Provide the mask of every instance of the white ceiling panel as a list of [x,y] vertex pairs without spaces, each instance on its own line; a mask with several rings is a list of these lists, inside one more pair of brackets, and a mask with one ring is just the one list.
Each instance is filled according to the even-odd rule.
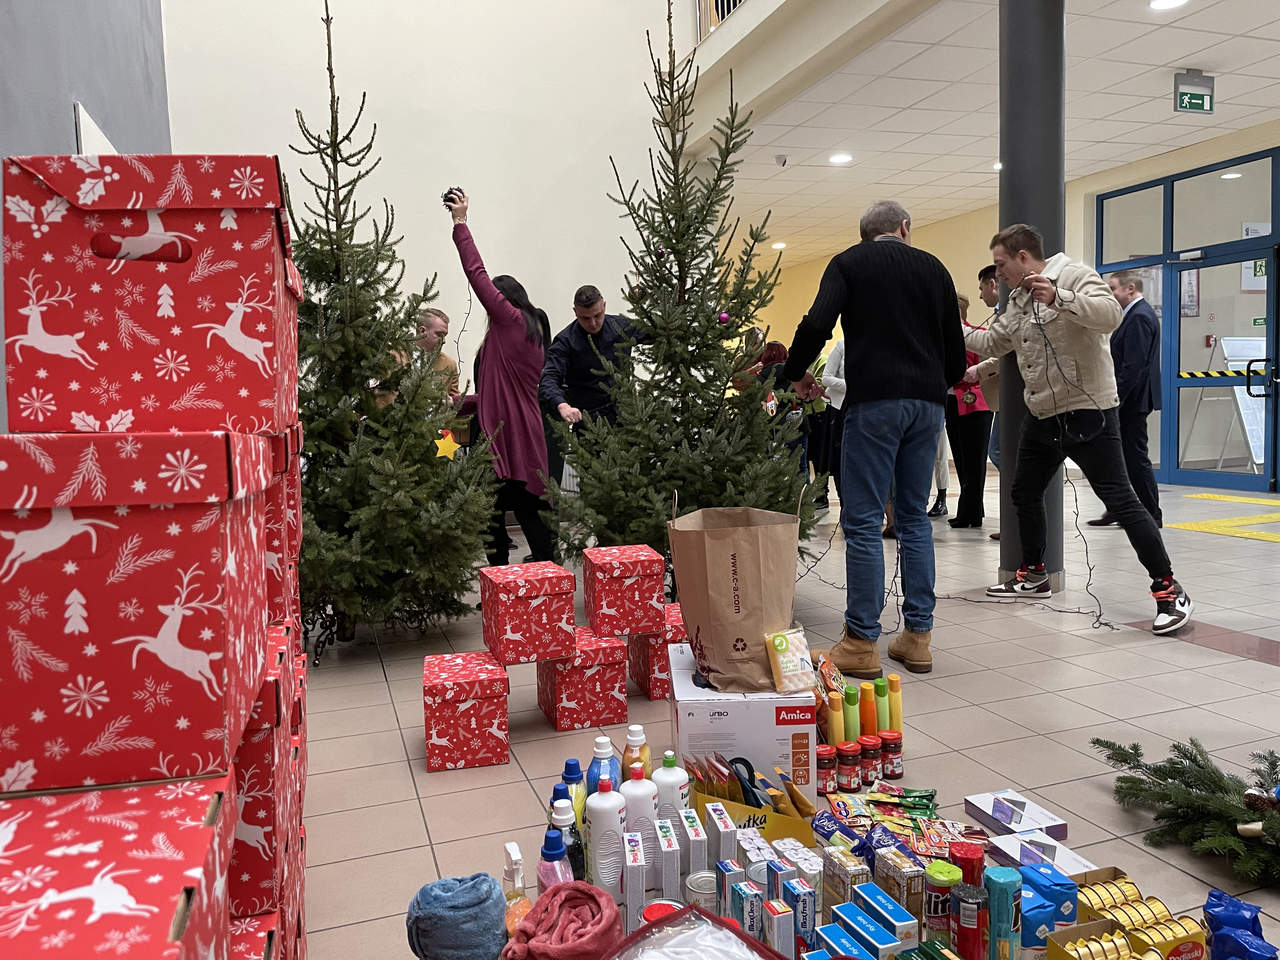
[[824,107],[820,112],[811,118],[806,125],[815,128],[833,128],[847,130],[858,130],[895,116],[901,112],[897,107],[877,106],[855,102],[845,102]]
[[995,52],[998,46],[998,10],[990,9],[973,22],[947,37],[946,44],[954,46],[983,49],[988,51],[993,64],[995,60]]
[[1251,76],[1280,76],[1280,41],[1250,36],[1236,36],[1201,50],[1195,57],[1197,68],[1213,73],[1218,72],[1222,73],[1235,72]]
[[965,0],[942,0],[938,4],[916,18],[893,35],[893,39],[916,42],[937,43],[991,11],[990,7]]
[[[985,83],[960,82],[950,84],[930,97],[921,105],[935,110],[966,111],[983,110],[996,104],[998,99],[998,87],[995,82]],[[992,67],[993,77],[996,72]]]
[[940,81],[920,80],[905,78],[880,77],[873,80],[856,93],[856,100],[860,103],[876,106],[888,106],[902,108],[908,107],[920,102],[944,89],[946,84]]
[[929,45],[922,43],[910,43],[893,40],[884,40],[849,61],[839,72],[867,75],[873,77],[882,76],[900,64],[926,50]]
[[971,49],[947,45],[935,45],[892,70],[890,76],[947,81],[957,81],[969,76],[979,69],[988,66],[979,58],[975,58]]
[[1273,22],[1280,16],[1274,3],[1263,0],[1219,0],[1211,4],[1190,4],[1182,9],[1186,14],[1177,21],[1179,27],[1222,33],[1247,34],[1259,27]]
[[841,102],[871,81],[873,77],[860,74],[835,73],[802,93],[797,99],[804,101],[835,103]]
[[1094,57],[1134,41],[1139,37],[1148,32],[1148,27],[1143,23],[1116,21],[1109,21],[1104,25],[1090,18],[1080,18],[1067,24],[1065,30],[1067,50],[1071,56]]
[[982,137],[974,136],[952,135],[936,133],[927,133],[908,142],[899,147],[898,151],[904,155],[922,154],[935,155],[940,154],[944,155],[971,145]]
[[894,132],[929,133],[953,119],[953,112],[918,108],[913,108],[908,110],[902,110],[876,123],[873,129]]
[[1068,91],[1083,91],[1088,92],[1109,90],[1118,84],[1144,73],[1150,68],[1146,65],[1135,63],[1122,59],[1086,58],[1071,58],[1068,63],[1066,84]]

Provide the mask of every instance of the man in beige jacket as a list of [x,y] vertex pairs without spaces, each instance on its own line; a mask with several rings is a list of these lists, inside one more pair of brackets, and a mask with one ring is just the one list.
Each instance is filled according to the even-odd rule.
[[1169,634],[1189,622],[1194,605],[1175,578],[1158,527],[1132,489],[1127,476],[1118,426],[1118,395],[1108,338],[1121,322],[1121,307],[1096,271],[1059,253],[1045,260],[1041,234],[1023,223],[1002,229],[991,241],[993,261],[1010,292],[1006,311],[986,328],[966,331],[966,347],[985,356],[999,356],[1013,349],[1025,384],[1024,399],[1028,412],[1019,441],[1012,496],[1018,517],[1024,561],[1012,580],[987,588],[988,597],[1046,599],[1052,592],[1043,561],[1046,544],[1046,522],[1042,499],[1047,486],[1067,456],[1079,466],[1110,514],[1120,523],[1152,581],[1150,588],[1158,609],[1151,629],[1158,634]]

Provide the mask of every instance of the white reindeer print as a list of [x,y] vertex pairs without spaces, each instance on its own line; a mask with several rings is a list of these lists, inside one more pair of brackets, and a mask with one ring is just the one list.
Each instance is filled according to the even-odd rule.
[[271,784],[257,785],[258,768],[255,764],[246,768],[244,776],[244,785],[236,792],[237,821],[235,829],[235,840],[246,844],[253,848],[263,859],[270,860],[272,856],[272,851],[265,835],[273,830],[273,826],[263,826],[247,823],[244,818],[245,807],[251,801],[255,801],[272,795]]
[[449,739],[439,736],[439,732],[438,728],[433,727],[430,732],[430,736],[427,741],[428,746],[432,745],[441,746],[452,749],[452,744]]
[[5,820],[0,822],[0,864],[10,864],[14,862],[9,858],[30,849],[30,845],[14,849],[8,849],[9,844],[13,842],[18,825],[32,815],[30,811],[17,813]]
[[114,870],[114,861],[101,869],[90,884],[60,892],[52,888],[45,890],[39,898],[0,907],[0,936],[6,936],[12,939],[37,926],[33,921],[34,916],[54,905],[83,899],[91,901],[92,905],[86,924],[93,924],[106,915],[148,917],[158,912],[160,907],[139,903],[127,888],[113,878],[140,872],[136,869]]
[[183,250],[181,240],[186,240],[192,243],[196,242],[196,237],[182,233],[165,229],[160,216],[164,211],[158,209],[145,211],[146,221],[146,229],[144,233],[132,236],[110,235],[111,239],[119,245],[119,251],[114,257],[114,262],[107,267],[109,273],[118,273],[126,261],[143,259],[162,250],[170,244],[174,246],[174,259],[182,258]]
[[601,601],[599,608],[599,612],[601,615],[618,616],[618,611],[610,605],[608,601]]
[[264,551],[265,558],[264,563],[265,568],[278,578],[283,578],[283,572],[281,566],[282,554],[270,551]]
[[502,718],[497,716],[494,720],[490,728],[487,728],[485,732],[494,738],[506,740],[506,733],[501,729],[502,725]]
[[241,288],[238,301],[225,303],[231,314],[223,324],[196,324],[192,329],[210,329],[205,342],[208,347],[214,335],[220,336],[230,348],[254,364],[263,377],[271,376],[271,368],[265,356],[265,349],[274,345],[270,342],[265,342],[249,336],[240,329],[245,313],[254,309],[271,310],[271,300],[250,300],[256,279],[256,273],[241,279]]
[[196,611],[220,612],[222,588],[220,584],[214,596],[206,600],[202,594],[190,600],[194,580],[201,571],[197,565],[188,569],[180,572],[181,581],[178,587],[178,594],[173,604],[156,606],[157,611],[166,618],[155,636],[137,635],[116,639],[112,644],[136,643],[132,658],[132,666],[136,671],[139,651],[146,649],[156,655],[166,666],[198,682],[207,696],[213,700],[222,693],[210,663],[224,655],[220,652],[210,653],[185,646],[180,642],[179,635],[183,618]]
[[523,635],[512,630],[512,625],[508,624],[502,637],[503,640],[515,642],[524,643],[525,639]]
[[558,705],[560,707],[567,710],[579,710],[581,705],[575,700],[570,700],[567,695],[563,695]]
[[49,523],[42,527],[20,531],[0,531],[0,539],[14,541],[9,554],[0,565],[0,583],[9,582],[22,565],[65,546],[74,537],[82,533],[89,533],[92,550],[96,551],[97,545],[95,526],[118,529],[117,525],[108,521],[93,519],[75,519],[69,507],[52,507]]
[[78,343],[86,335],[83,330],[73,334],[52,334],[45,330],[43,320],[44,312],[56,304],[71,306],[74,302],[74,294],[59,282],[51,296],[45,295],[43,286],[37,284],[40,275],[33,270],[22,280],[27,292],[28,306],[18,308],[18,313],[27,317],[27,332],[7,337],[5,343],[15,342],[14,354],[21,361],[21,350],[25,346],[49,355],[74,359],[90,370],[96,368],[97,363]]

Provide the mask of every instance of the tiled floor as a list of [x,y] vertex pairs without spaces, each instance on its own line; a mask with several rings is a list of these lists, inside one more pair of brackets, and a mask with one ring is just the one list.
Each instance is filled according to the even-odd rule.
[[[983,530],[953,530],[940,521],[934,525],[939,596],[934,636],[935,670],[923,680],[905,673],[907,786],[936,786],[946,814],[962,818],[964,794],[1011,785],[1069,820],[1069,844],[1097,864],[1124,866],[1142,886],[1180,912],[1197,909],[1212,884],[1263,905],[1270,939],[1280,939],[1280,890],[1251,890],[1215,860],[1142,845],[1149,816],[1117,807],[1110,793],[1114,775],[1088,744],[1092,736],[1139,743],[1160,757],[1172,739],[1197,735],[1229,769],[1242,770],[1251,750],[1280,746],[1280,600],[1274,592],[1280,545],[1166,528],[1166,540],[1178,576],[1195,599],[1198,620],[1186,638],[1157,638],[1142,628],[1152,613],[1146,582],[1121,530],[1086,528],[1096,594],[1115,630],[1091,628],[1091,615],[976,602],[998,563],[998,547]],[[566,756],[589,757],[594,730],[557,735],[536,708],[534,665],[511,670],[512,763],[503,767],[434,774],[425,772],[420,677],[424,654],[481,648],[479,618],[473,617],[421,638],[379,638],[330,652],[310,680],[307,917],[314,960],[406,957],[403,911],[418,886],[439,876],[485,871],[500,876],[504,840],[516,839],[527,857],[536,858],[548,797]],[[797,586],[795,613],[816,646],[830,645],[842,629],[843,544],[837,535],[829,552]],[[1256,512],[1256,507],[1186,498],[1190,487],[1163,489],[1165,519],[1174,522]],[[1084,589],[1085,546],[1074,538],[1068,489],[1067,592],[1051,602],[1059,609],[1093,606]],[[631,719],[644,724],[657,749],[670,742],[669,706],[632,696]],[[1101,508],[1081,483],[1081,522]],[[832,516],[814,542],[820,552],[833,532]],[[620,747],[625,727],[604,729]],[[892,606],[883,617],[888,632],[897,619]]]

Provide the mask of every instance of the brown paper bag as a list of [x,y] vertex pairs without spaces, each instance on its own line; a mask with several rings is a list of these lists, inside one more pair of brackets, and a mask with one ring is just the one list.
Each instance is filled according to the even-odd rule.
[[753,692],[773,689],[766,636],[791,627],[798,548],[799,519],[793,515],[745,507],[700,509],[667,523],[678,596],[688,637],[699,668],[717,690],[728,692]]

